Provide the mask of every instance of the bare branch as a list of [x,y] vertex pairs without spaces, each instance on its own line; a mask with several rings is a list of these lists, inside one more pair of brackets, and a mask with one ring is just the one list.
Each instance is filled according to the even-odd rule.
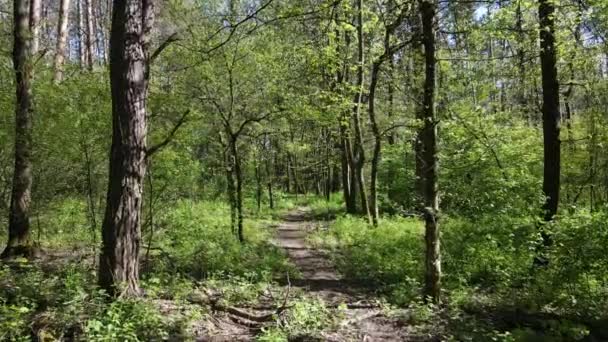
[[190,110],[186,110],[175,125],[168,135],[162,142],[151,147],[147,149],[146,157],[150,157],[164,147],[170,143],[174,138],[177,132],[181,126],[185,123],[186,119],[190,112]]
[[154,62],[158,57],[170,44],[179,40],[181,40],[180,39],[177,32],[175,32],[172,34],[161,44],[159,46],[152,54],[149,59],[150,64]]

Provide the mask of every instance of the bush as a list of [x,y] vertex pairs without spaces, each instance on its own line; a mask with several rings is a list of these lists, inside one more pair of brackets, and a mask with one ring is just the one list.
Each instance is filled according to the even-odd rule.
[[529,274],[534,256],[538,235],[533,220],[525,219],[516,219],[499,215],[482,217],[476,220],[461,218],[447,218],[442,223],[442,238],[444,282],[448,287],[455,288],[463,286],[468,286],[474,288],[481,287],[488,291],[512,286],[517,283],[521,283]]
[[415,219],[394,217],[382,219],[378,228],[370,227],[364,219],[350,216],[342,216],[335,221],[328,231],[321,236],[317,236],[314,240],[325,247],[336,251],[336,265],[339,271],[349,279],[356,280],[374,287],[378,287],[386,292],[391,293],[393,301],[405,303],[419,291],[419,286],[423,272],[423,244],[422,235],[423,227],[420,221]]
[[87,341],[139,341],[162,340],[168,338],[167,327],[163,322],[163,318],[157,310],[148,303],[137,300],[124,300],[120,299],[113,302],[104,310],[87,321],[85,329],[85,333]]
[[283,274],[291,269],[282,251],[269,243],[272,231],[267,228],[258,226],[256,222],[249,220],[245,221],[245,233],[246,243],[241,244],[231,232],[229,218],[229,209],[224,203],[208,202],[179,201],[176,206],[167,210],[159,220],[160,231],[154,244],[164,251],[163,255],[168,257],[166,266],[173,272],[177,270],[199,277],[204,277],[214,274],[221,273],[233,275],[245,275],[259,279],[275,274]]

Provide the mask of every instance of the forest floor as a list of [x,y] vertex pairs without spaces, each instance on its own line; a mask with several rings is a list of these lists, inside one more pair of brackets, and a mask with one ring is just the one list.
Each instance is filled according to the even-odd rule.
[[[213,317],[213,329],[208,325],[204,328],[206,337],[200,337],[200,341],[244,341],[255,340],[264,329],[281,324],[281,313],[289,311],[293,303],[298,301],[322,303],[325,316],[331,321],[319,321],[314,332],[288,336],[290,341],[428,341],[430,337],[417,335],[406,322],[404,313],[391,310],[367,288],[344,279],[335,269],[328,254],[311,246],[307,241],[307,237],[314,232],[327,226],[327,222],[315,221],[307,208],[301,207],[293,210],[284,216],[282,221],[276,228],[276,234],[273,244],[285,250],[290,260],[301,274],[297,279],[285,279],[279,280],[282,290],[277,297],[284,296],[277,300],[273,297],[275,306],[265,305],[261,302],[256,305],[224,307],[216,311]],[[261,318],[266,318],[273,315],[272,322],[263,323]],[[309,317],[299,317],[304,320],[315,318]],[[277,303],[284,302],[280,308]]]

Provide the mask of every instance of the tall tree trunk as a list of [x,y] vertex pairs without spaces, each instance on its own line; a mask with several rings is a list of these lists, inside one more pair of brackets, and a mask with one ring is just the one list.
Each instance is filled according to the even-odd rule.
[[7,245],[0,257],[5,258],[19,255],[28,257],[33,255],[34,249],[30,234],[30,220],[32,177],[32,91],[31,83],[32,75],[32,45],[28,15],[28,4],[26,0],[14,0],[14,25],[13,63],[16,85],[16,97],[15,116],[16,120],[15,133],[15,161],[9,215],[8,238]]
[[258,158],[256,158],[254,168],[256,183],[256,207],[258,214],[261,208],[262,186],[262,182],[261,175],[260,166],[258,162]]
[[517,46],[518,68],[518,78],[516,94],[518,108],[527,120],[530,125],[532,125],[534,121],[532,115],[528,110],[525,82],[526,76],[525,53],[524,47],[525,41],[525,34],[523,26],[523,14],[521,6],[521,0],[517,0],[516,15]]
[[424,123],[420,138],[422,150],[421,158],[424,164],[422,169],[423,181],[423,187],[425,230],[426,256],[425,279],[424,293],[425,297],[437,303],[440,299],[441,281],[440,238],[440,233],[438,220],[439,202],[438,194],[437,175],[438,164],[437,159],[437,122],[435,110],[435,69],[436,65],[435,46],[435,32],[434,28],[435,6],[434,0],[421,0],[420,5],[425,63],[425,74],[423,104],[423,115]]
[[243,213],[243,194],[242,187],[243,183],[242,176],[242,172],[240,160],[238,153],[236,137],[232,137],[233,141],[231,144],[232,151],[231,149],[232,156],[234,163],[234,174],[236,182],[236,198],[237,220],[237,235],[240,242],[244,242],[243,221],[244,214]]
[[[231,230],[232,234],[236,236],[237,232],[237,219],[236,190],[234,174],[234,162],[232,156],[232,148],[227,144],[232,144],[229,137],[227,142],[224,142],[221,134],[220,136],[220,142],[223,148],[222,153],[225,165],[225,170],[227,191],[228,199],[230,207],[230,214]],[[229,131],[227,129],[227,136],[230,137]]]
[[54,67],[55,71],[54,76],[54,81],[59,82],[63,80],[63,72],[65,57],[67,42],[68,30],[69,12],[70,0],[61,0],[60,4],[59,19],[57,33],[57,40],[56,53],[54,63]]
[[80,67],[83,68],[86,66],[87,60],[86,39],[85,16],[85,9],[84,2],[87,0],[77,0],[78,28],[78,43],[79,57]]
[[41,15],[42,11],[41,0],[30,0],[29,23],[30,32],[31,38],[31,52],[33,56],[39,52],[40,32],[40,23]]
[[[415,159],[415,174],[414,189],[416,206],[420,209],[424,206],[424,176],[423,172],[425,164],[423,157],[423,143],[421,139],[424,128],[422,127],[417,130],[417,135],[413,142],[413,146]],[[412,17],[413,32],[421,39],[414,39],[412,48],[413,54],[410,67],[411,79],[416,80],[415,75],[425,66],[425,62],[423,46],[423,30],[420,15],[416,15]],[[416,105],[416,118],[420,124],[424,125],[424,104]],[[420,89],[418,81],[416,84],[415,89],[417,96],[424,97],[424,89]]]
[[[394,114],[393,115],[394,107],[394,68],[395,70],[394,61],[394,57],[389,55],[389,63],[388,82],[387,86],[388,98],[388,104],[387,115],[388,119],[392,122]],[[391,146],[395,144],[395,135],[394,130],[388,131],[387,141]]]
[[96,35],[94,23],[93,6],[93,0],[86,0],[86,61],[87,69],[92,72],[95,58],[95,51],[94,47],[95,45]]
[[381,148],[382,138],[375,114],[375,96],[379,73],[382,61],[378,60],[373,63],[369,91],[369,97],[368,112],[374,138],[374,146],[371,167],[370,192],[369,205],[372,218],[372,222],[374,226],[378,225],[379,212],[378,208],[377,181],[378,169],[381,156]]
[[363,100],[364,75],[363,66],[365,62],[364,55],[363,35],[362,0],[356,0],[357,26],[357,73],[356,86],[357,92],[355,98],[355,106],[353,112],[353,122],[355,130],[355,137],[353,165],[352,166],[357,184],[359,189],[362,209],[370,224],[372,223],[370,208],[368,203],[364,175],[365,153],[363,143],[363,134],[361,126],[361,122],[360,113]]
[[343,191],[347,213],[352,214],[356,214],[357,210],[356,201],[357,188],[352,176],[353,171],[351,167],[352,163],[352,149],[351,140],[348,133],[347,120],[348,120],[346,115],[344,115],[341,121],[340,126],[341,152],[341,164]]
[[154,12],[152,0],[115,0],[112,24],[111,43],[110,76],[112,96],[112,117],[113,129],[106,208],[102,228],[103,245],[100,256],[98,280],[100,287],[112,295],[136,296],[140,294],[139,281],[139,256],[141,233],[141,213],[143,184],[146,170],[147,132],[148,125],[146,108],[149,78],[149,67],[148,36],[152,28]]
[[[560,119],[559,98],[559,86],[557,77],[554,21],[555,9],[552,0],[539,0],[540,42],[540,54],[542,81],[543,99],[542,109],[543,119],[544,161],[543,191],[546,199],[543,208],[544,221],[550,221],[557,214],[560,188]],[[544,242],[548,243],[549,238],[543,233]]]

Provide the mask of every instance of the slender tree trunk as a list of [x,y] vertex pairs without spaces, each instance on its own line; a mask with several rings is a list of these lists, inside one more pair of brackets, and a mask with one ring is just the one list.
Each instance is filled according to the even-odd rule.
[[347,120],[348,120],[345,114],[340,124],[341,146],[342,181],[343,187],[343,191],[347,213],[352,214],[356,214],[357,212],[356,199],[357,189],[352,175],[353,171],[351,167],[352,163],[352,151],[351,140],[348,133]]
[[434,20],[435,16],[435,5],[434,0],[421,0],[420,7],[422,23],[423,41],[425,61],[425,74],[423,104],[423,111],[424,125],[419,139],[422,143],[422,159],[424,163],[422,172],[424,181],[423,188],[425,228],[426,258],[425,284],[424,291],[425,297],[436,303],[440,301],[441,280],[440,233],[438,220],[439,204],[437,178],[437,122],[435,110],[435,69],[436,65]]
[[58,27],[57,32],[57,40],[56,53],[54,63],[54,67],[55,71],[54,76],[54,81],[59,82],[63,80],[63,73],[66,49],[67,44],[69,13],[70,0],[61,0],[60,4],[59,17]]
[[[267,180],[267,186],[269,201],[269,207],[270,209],[274,209],[273,187],[273,175],[271,171],[272,169],[270,164],[271,162],[272,154],[270,154],[270,151],[272,147],[268,147],[269,152],[268,150],[269,155],[266,156],[265,165]],[[270,140],[266,140],[270,143],[272,141]]]
[[86,52],[86,63],[88,71],[92,71],[95,59],[95,51],[94,47],[95,45],[96,35],[94,23],[93,7],[93,0],[86,0]]
[[[424,199],[423,195],[424,191],[424,174],[425,162],[423,159],[423,143],[421,139],[424,128],[422,127],[418,129],[417,135],[413,142],[415,161],[415,174],[414,191],[416,198],[415,200],[416,206],[422,209],[424,205]],[[413,75],[410,75],[412,79],[417,79],[414,75],[425,66],[425,62],[423,46],[423,30],[419,15],[412,17],[413,30],[421,39],[414,39],[412,49],[413,53],[410,70]],[[418,105],[417,103],[416,118],[419,122],[419,124],[424,125],[424,104]],[[424,89],[420,89],[419,85],[416,81],[416,86],[415,91],[418,96],[424,97]],[[420,0],[420,3],[424,0]]]
[[78,43],[79,57],[80,67],[82,68],[86,67],[87,59],[85,24],[85,13],[84,4],[83,4],[85,0],[77,0],[78,28]]
[[105,214],[102,226],[103,243],[99,263],[99,286],[113,296],[136,296],[140,294],[139,279],[139,257],[141,234],[141,223],[142,195],[146,170],[147,130],[148,126],[146,105],[148,92],[149,68],[148,36],[152,28],[154,12],[152,0],[116,0],[113,14],[111,40],[110,78],[112,95],[112,116],[113,130],[110,156],[109,177]]
[[40,24],[42,9],[41,4],[41,0],[30,0],[29,23],[30,32],[31,38],[31,51],[32,56],[38,54],[40,47],[39,48],[40,37]]
[[0,257],[4,258],[19,256],[33,257],[35,251],[30,235],[30,221],[32,178],[32,89],[31,82],[33,74],[32,69],[32,45],[28,15],[28,3],[24,0],[14,0],[14,20],[13,65],[15,74],[16,88],[15,116],[16,120],[15,133],[15,161],[9,215],[8,238],[7,245]]
[[532,125],[534,121],[532,115],[528,110],[525,82],[526,75],[525,54],[524,46],[525,42],[525,35],[523,25],[523,15],[521,7],[521,0],[517,0],[516,15],[517,46],[518,68],[518,78],[516,94],[518,108],[527,120],[529,125]]
[[259,164],[256,158],[254,170],[255,171],[256,187],[256,198],[257,212],[259,213],[261,206],[262,188],[262,184],[261,173]]
[[378,168],[380,163],[382,138],[375,114],[375,96],[381,64],[381,61],[377,61],[373,63],[369,91],[369,97],[368,112],[374,138],[374,146],[371,167],[370,194],[369,203],[372,219],[373,226],[378,226],[379,212],[378,205],[377,182]]
[[358,42],[357,47],[358,54],[357,59],[357,76],[356,85],[357,93],[355,99],[355,106],[353,112],[353,122],[355,130],[354,159],[353,160],[354,164],[352,168],[359,188],[362,209],[371,225],[372,219],[370,209],[368,202],[364,176],[365,154],[363,143],[363,133],[361,127],[361,122],[360,113],[363,100],[364,75],[363,66],[365,62],[364,56],[363,35],[362,0],[356,0],[357,22],[357,38]]
[[[226,178],[227,186],[227,191],[230,208],[230,214],[231,230],[232,234],[236,236],[237,232],[237,201],[235,181],[234,174],[234,162],[232,156],[232,149],[229,145],[225,145],[223,151],[225,163]],[[228,144],[232,143],[229,139]],[[229,136],[231,134],[226,134]]]
[[237,220],[237,235],[240,242],[244,242],[243,221],[243,197],[242,186],[243,182],[242,177],[242,173],[240,159],[238,153],[236,137],[232,137],[233,141],[231,144],[232,151],[231,151],[234,162],[234,171],[236,183],[236,198]]
[[269,199],[269,207],[270,209],[274,209],[274,201],[273,194],[272,181],[269,180],[267,184],[268,193]]
[[[544,163],[543,191],[546,199],[543,209],[544,221],[551,221],[557,213],[559,200],[560,182],[560,126],[559,87],[557,76],[554,20],[555,10],[552,0],[539,0],[540,40],[540,54],[542,81],[543,99],[542,111],[543,117]],[[549,244],[549,237],[543,233],[544,242]]]

